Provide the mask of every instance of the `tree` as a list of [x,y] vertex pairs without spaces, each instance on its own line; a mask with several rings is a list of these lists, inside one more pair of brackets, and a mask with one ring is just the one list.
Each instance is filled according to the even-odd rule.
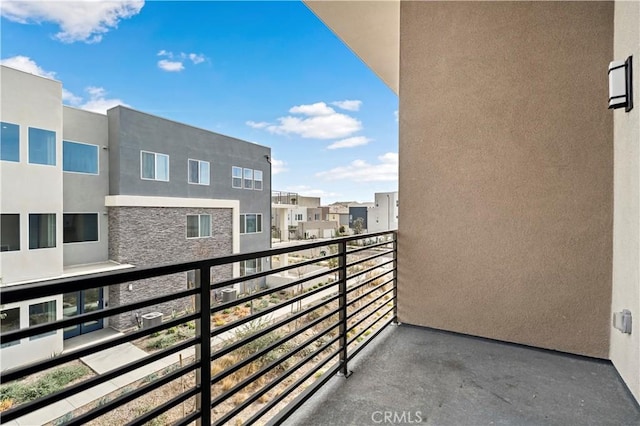
[[364,219],[360,217],[356,219],[355,220],[353,224],[354,234],[358,235],[363,233],[364,227]]

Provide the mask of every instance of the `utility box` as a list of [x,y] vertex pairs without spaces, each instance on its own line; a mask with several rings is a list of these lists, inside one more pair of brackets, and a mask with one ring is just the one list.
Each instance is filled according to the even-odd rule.
[[145,314],[141,315],[143,323],[143,328],[146,329],[152,327],[157,326],[162,324],[162,313],[158,312],[154,312]]
[[229,288],[225,289],[221,290],[222,299],[222,303],[233,301],[235,301],[237,297],[237,293],[235,288]]

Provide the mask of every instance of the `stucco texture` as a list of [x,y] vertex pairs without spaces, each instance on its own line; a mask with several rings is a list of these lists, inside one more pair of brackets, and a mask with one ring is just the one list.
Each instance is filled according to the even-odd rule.
[[613,54],[613,3],[580,2],[401,2],[400,109],[400,192],[404,200],[399,213],[398,260],[399,318],[402,322],[596,357],[608,357],[611,290],[613,156],[611,112],[607,110],[607,66]]

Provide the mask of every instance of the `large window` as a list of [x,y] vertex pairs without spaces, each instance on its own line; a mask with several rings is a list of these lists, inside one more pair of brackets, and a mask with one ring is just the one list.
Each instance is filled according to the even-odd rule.
[[20,218],[19,214],[1,214],[0,229],[0,251],[16,251],[20,250]]
[[263,188],[263,172],[259,170],[254,170],[254,189],[257,190],[262,190]]
[[243,176],[244,188],[247,189],[252,189],[253,187],[253,169],[244,168],[243,171]]
[[242,168],[240,167],[233,166],[232,169],[232,187],[235,188],[242,188]]
[[188,159],[188,182],[192,184],[209,185],[210,183],[210,163],[205,161],[195,160]]
[[56,214],[29,214],[29,249],[51,248],[56,246]]
[[199,215],[187,215],[187,238],[196,238],[211,237],[211,216],[207,214],[203,214]]
[[8,161],[19,162],[19,125],[4,122],[0,122],[1,133],[0,136],[0,160]]
[[63,243],[90,242],[98,241],[98,213],[79,213],[77,214],[63,214]]
[[[56,300],[31,305],[29,307],[29,325],[30,327],[55,321],[56,319]],[[56,334],[55,330],[49,332],[30,337],[30,340],[35,340],[46,336]]]
[[141,151],[141,178],[146,180],[169,181],[169,157],[168,155],[144,151]]
[[262,232],[262,214],[241,214],[240,217],[240,234],[253,233],[258,233]]
[[56,135],[54,131],[35,128],[29,128],[29,163],[35,164],[52,165],[56,165]]
[[262,265],[260,259],[251,259],[244,261],[240,262],[240,276],[244,276],[254,274],[262,271]]
[[[20,329],[20,308],[16,307],[16,308],[7,309],[0,311],[0,330],[2,334]],[[16,345],[20,343],[20,339],[15,341],[5,343],[0,346],[3,348]]]
[[98,146],[87,144],[67,141],[63,141],[63,171],[92,174],[98,174]]

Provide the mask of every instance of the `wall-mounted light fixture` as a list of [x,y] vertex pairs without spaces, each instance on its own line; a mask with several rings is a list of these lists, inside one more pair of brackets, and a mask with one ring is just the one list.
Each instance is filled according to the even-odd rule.
[[609,73],[609,109],[615,109],[624,107],[626,112],[629,112],[633,107],[632,78],[632,56],[630,56],[625,60],[614,61],[609,64],[608,75]]

